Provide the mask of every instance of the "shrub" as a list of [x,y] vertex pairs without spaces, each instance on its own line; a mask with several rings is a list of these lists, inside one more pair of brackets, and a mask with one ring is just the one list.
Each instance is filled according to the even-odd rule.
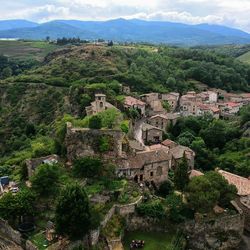
[[96,115],[94,116],[92,116],[89,120],[89,128],[94,129],[101,129],[102,125],[102,121],[100,117]]
[[167,181],[165,181],[162,183],[161,184],[158,191],[159,195],[162,195],[160,196],[165,197],[170,194],[173,190],[173,186],[172,181],[171,183],[168,179]]
[[166,217],[166,213],[162,204],[159,200],[149,202],[140,204],[137,208],[137,210],[138,214],[142,216],[146,216],[154,218],[162,219]]

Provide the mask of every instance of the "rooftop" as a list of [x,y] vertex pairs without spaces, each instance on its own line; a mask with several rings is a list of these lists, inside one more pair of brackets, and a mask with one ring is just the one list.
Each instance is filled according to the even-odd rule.
[[130,96],[126,96],[124,102],[124,104],[129,106],[138,105],[142,106],[147,105],[143,102],[142,101]]
[[157,130],[162,131],[162,129],[158,128],[146,123],[143,123],[142,127],[142,131],[150,130],[154,129]]
[[246,178],[239,176],[223,170],[219,170],[218,172],[227,179],[229,183],[234,185],[236,186],[238,191],[238,195],[242,196],[249,195],[250,195],[250,180]]
[[132,155],[127,158],[122,160],[121,164],[119,164],[121,168],[125,169],[129,169],[133,168],[138,169],[142,168],[144,165],[153,163],[167,161],[171,159],[171,154],[165,150],[154,150],[152,151],[147,151],[139,152],[135,155]]

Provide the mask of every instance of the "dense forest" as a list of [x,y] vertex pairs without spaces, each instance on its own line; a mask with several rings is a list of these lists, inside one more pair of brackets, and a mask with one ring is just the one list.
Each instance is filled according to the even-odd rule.
[[[87,45],[64,47],[47,55],[43,62],[33,61],[20,61],[4,56],[0,57],[1,82],[0,87],[1,102],[0,111],[0,167],[0,173],[7,175],[11,165],[18,165],[26,158],[62,152],[60,145],[63,139],[61,123],[64,114],[70,114],[81,119],[85,117],[84,108],[92,101],[94,92],[98,90],[107,94],[108,101],[118,106],[122,94],[120,84],[129,85],[133,91],[139,94],[154,91],[161,92],[176,91],[183,93],[189,90],[197,90],[200,84],[236,92],[250,92],[250,66],[242,63],[232,57],[201,49],[187,49],[162,46],[158,47],[145,45],[109,46]],[[249,140],[242,137],[246,122],[240,122],[240,118],[234,122],[206,120],[191,118],[180,120],[167,136],[193,148],[197,153],[197,168],[208,170],[218,166],[245,176],[249,176],[249,160],[246,156],[249,152]],[[244,112],[244,117],[249,117],[249,109]],[[214,131],[218,131],[218,136],[213,137]]]

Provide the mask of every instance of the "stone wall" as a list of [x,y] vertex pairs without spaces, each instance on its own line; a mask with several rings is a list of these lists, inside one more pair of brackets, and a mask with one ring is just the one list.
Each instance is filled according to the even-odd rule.
[[20,245],[22,244],[22,240],[21,233],[20,233],[12,228],[8,223],[8,222],[0,218],[0,232],[11,240],[17,244]]
[[67,149],[67,156],[68,160],[72,162],[75,158],[88,156],[92,156],[96,154],[99,154],[98,149],[98,142],[102,136],[107,136],[112,138],[113,147],[111,151],[106,153],[105,156],[109,157],[120,157],[122,154],[122,143],[124,135],[123,131],[118,130],[100,129],[101,130],[96,129],[80,128],[73,128],[71,123],[67,123],[67,131],[65,139],[65,145]]
[[125,216],[131,214],[135,212],[136,206],[138,206],[142,201],[142,197],[143,199],[142,195],[136,202],[130,204],[120,205],[116,205],[116,212],[122,216]]
[[233,249],[238,247],[242,239],[243,232],[244,228],[244,217],[240,213],[235,215],[221,215],[220,217],[211,219],[197,219],[191,222],[187,222],[185,226],[185,230],[188,237],[188,247],[191,249],[203,250],[216,249],[220,250]]
[[29,240],[27,240],[26,243],[26,250],[40,250]]

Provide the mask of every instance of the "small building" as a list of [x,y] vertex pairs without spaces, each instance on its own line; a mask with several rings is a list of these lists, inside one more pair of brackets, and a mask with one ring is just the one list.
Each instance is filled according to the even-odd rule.
[[128,158],[124,159],[118,164],[119,166],[117,172],[118,176],[125,177],[129,179],[133,180],[137,183],[145,183],[143,182],[153,183],[157,185],[164,181],[168,179],[168,173],[171,163],[171,154],[165,150],[152,150],[148,151],[138,152],[137,154],[129,156]]
[[220,115],[220,109],[215,106],[212,106],[208,104],[199,103],[198,105],[197,103],[196,113],[197,111],[196,115],[198,116],[211,115],[213,118],[218,119],[219,119]]
[[187,160],[190,170],[194,168],[194,164],[195,152],[189,148],[185,146],[180,145],[176,145],[178,146],[172,148],[169,150],[172,155],[172,159],[171,166],[172,169],[175,169],[178,165],[183,159],[185,157]]
[[163,141],[162,140],[161,144],[169,149],[171,149],[179,145],[175,142],[169,139],[167,139]]
[[170,113],[166,114],[160,114],[153,116],[148,119],[148,124],[152,125],[153,126],[161,129],[165,131],[166,131],[169,126],[171,125],[175,125],[177,121],[177,120],[180,116],[180,114],[178,113]]
[[46,156],[44,157],[29,159],[25,161],[28,171],[28,176],[31,177],[34,173],[36,168],[39,166],[43,164],[54,165],[52,164],[57,164],[59,161],[59,156],[54,154],[52,155]]
[[197,95],[201,97],[203,102],[210,103],[217,103],[218,99],[218,93],[214,91],[205,91],[200,93]]
[[161,96],[161,100],[163,101],[167,101],[169,104],[171,108],[171,111],[177,110],[176,109],[178,105],[178,103],[180,96],[180,94],[175,92],[169,92],[171,93],[163,94]]
[[143,123],[142,128],[142,139],[144,140],[145,144],[153,144],[160,143],[162,141],[163,135],[163,130],[153,126],[149,124]]
[[229,184],[232,184],[236,186],[238,193],[237,191],[238,196],[235,200],[236,205],[241,209],[245,217],[245,222],[244,226],[247,231],[250,232],[250,179],[242,177],[226,171],[222,170],[218,170],[218,174],[219,173],[227,180]]
[[85,108],[86,112],[86,113],[88,116],[92,115],[96,115],[97,113],[102,112],[106,110],[111,108],[115,108],[116,110],[116,107],[111,104],[110,103],[106,101],[106,95],[104,94],[95,94],[95,101],[90,103],[92,104],[91,105]]
[[148,104],[149,104],[154,101],[159,100],[159,93],[147,93],[149,94],[144,94],[140,96],[140,99],[144,102]]
[[231,102],[227,102],[225,103],[219,103],[220,115],[224,118],[229,118],[238,114],[240,110],[240,108],[244,105],[241,103]]
[[129,86],[127,86],[123,85],[122,88],[122,92],[126,94],[130,94],[131,92],[131,90]]
[[125,109],[129,109],[132,108],[137,109],[139,110],[141,115],[145,115],[145,113],[146,103],[142,102],[142,101],[130,96],[126,96],[124,102],[124,107]]

